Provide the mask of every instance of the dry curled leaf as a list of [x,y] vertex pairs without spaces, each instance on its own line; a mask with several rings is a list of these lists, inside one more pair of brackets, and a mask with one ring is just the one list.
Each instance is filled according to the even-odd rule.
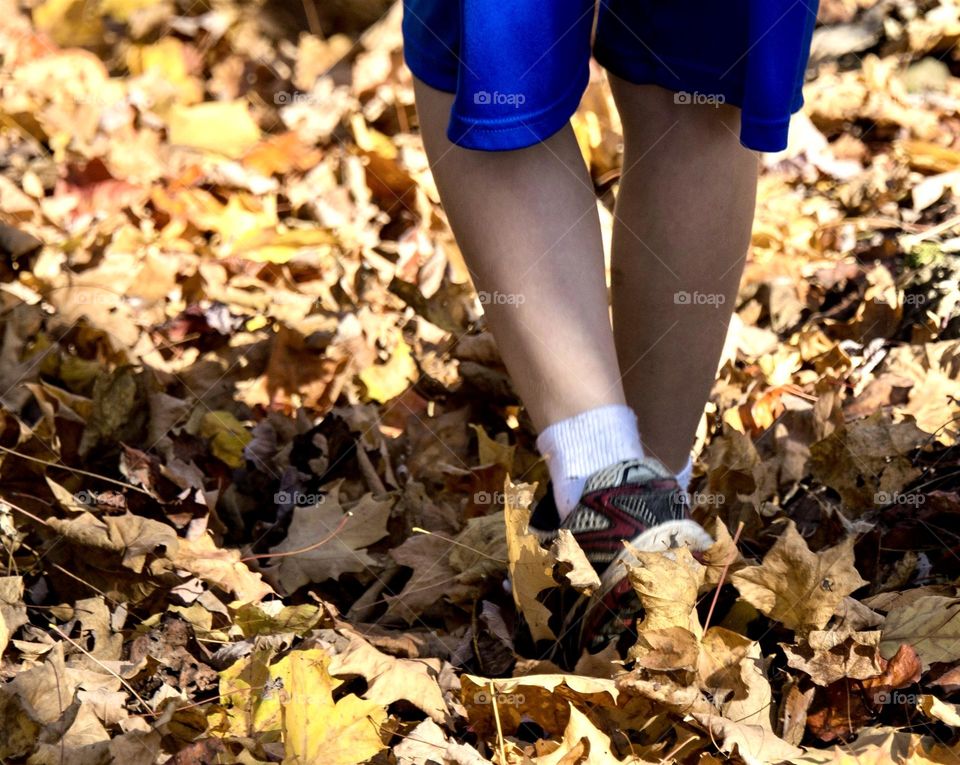
[[705,568],[693,558],[688,548],[680,548],[662,553],[652,553],[632,550],[633,560],[627,566],[629,580],[643,608],[643,620],[637,625],[638,641],[628,650],[628,658],[647,668],[656,669],[694,668],[699,652],[697,643],[702,631],[695,608],[699,589],[704,580]]
[[571,703],[586,712],[599,707],[616,707],[621,693],[613,680],[565,674],[536,674],[513,678],[487,679],[467,674],[462,676],[461,697],[471,724],[476,730],[492,732],[497,728],[492,704],[496,703],[501,727],[506,735],[512,734],[524,719],[532,719],[546,731],[560,736],[568,723]]
[[566,765],[573,763],[580,765],[643,765],[650,762],[637,756],[628,756],[624,759],[617,758],[611,749],[611,738],[605,734],[583,713],[571,704],[569,710],[569,720],[558,745],[551,751],[533,758],[534,765]]
[[391,500],[378,500],[367,494],[347,511],[340,504],[339,486],[333,486],[328,494],[320,496],[317,502],[307,507],[296,507],[285,540],[269,550],[273,554],[291,552],[289,556],[279,557],[277,563],[264,571],[267,579],[289,593],[308,583],[336,579],[346,572],[359,572],[378,564],[364,551],[366,547],[381,539],[386,533],[386,524],[392,505]]
[[792,521],[788,521],[784,531],[759,565],[742,569],[732,576],[731,580],[745,600],[766,615],[793,630],[804,631],[823,628],[835,613],[845,597],[865,584],[854,566],[853,537],[849,538],[837,545],[817,553],[812,552]]
[[593,566],[577,543],[572,533],[566,529],[561,529],[556,539],[551,546],[551,550],[558,563],[556,574],[578,591],[589,596],[600,587],[600,578]]
[[359,676],[367,680],[367,688],[362,697],[385,708],[401,698],[409,701],[438,723],[445,722],[448,712],[437,678],[441,669],[441,660],[399,659],[381,652],[357,634],[349,634],[349,644],[332,657],[328,669],[331,675],[340,677]]
[[529,532],[530,509],[529,505],[533,495],[533,486],[521,483],[513,484],[508,477],[505,483],[505,514],[508,566],[514,601],[527,621],[534,640],[556,638],[548,623],[551,616],[550,611],[536,598],[543,590],[558,586],[552,575],[556,558],[541,546],[537,537]]
[[811,631],[796,645],[781,644],[789,665],[806,673],[818,685],[826,686],[843,678],[864,679],[875,676],[882,671],[880,651],[879,650],[881,631],[850,632],[830,631]]
[[719,744],[720,750],[729,755],[739,755],[747,765],[767,765],[793,759],[803,753],[802,749],[792,745],[775,735],[768,727],[740,722],[716,715],[702,714],[694,714],[697,720]]
[[888,612],[883,628],[880,646],[881,653],[888,657],[897,651],[902,644],[911,644],[926,665],[933,662],[955,662],[960,660],[960,600],[937,596],[924,596],[900,608],[895,608]]
[[397,765],[421,765],[427,762],[436,762],[440,765],[492,765],[490,761],[482,756],[472,747],[452,741],[436,723],[428,719],[418,725],[398,744],[392,749],[397,758]]

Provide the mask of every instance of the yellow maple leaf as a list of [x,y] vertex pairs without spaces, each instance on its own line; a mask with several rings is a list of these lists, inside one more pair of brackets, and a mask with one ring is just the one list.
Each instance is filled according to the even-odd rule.
[[330,656],[321,649],[294,651],[275,663],[269,664],[274,650],[267,648],[242,659],[220,673],[221,708],[208,718],[212,728],[229,735],[254,738],[264,742],[284,742],[284,765],[305,765],[315,763],[327,765],[356,765],[367,760],[384,748],[379,729],[388,715],[380,704],[349,694],[335,701],[332,693],[343,682],[331,676],[328,670]]
[[283,765],[304,765],[322,762],[326,765],[356,765],[365,761],[384,748],[379,731],[386,718],[386,711],[376,703],[364,700],[350,693],[335,703],[331,691],[339,684],[327,672],[329,657],[319,649],[292,652],[276,666],[284,665],[286,702],[281,705],[283,738],[285,755]]

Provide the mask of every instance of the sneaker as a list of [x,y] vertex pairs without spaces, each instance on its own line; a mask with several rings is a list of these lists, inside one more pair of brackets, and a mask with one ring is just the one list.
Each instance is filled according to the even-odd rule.
[[594,474],[588,479],[579,503],[561,525],[550,489],[535,509],[530,522],[531,529],[545,545],[553,541],[559,529],[569,529],[600,576],[601,585],[597,592],[570,611],[564,630],[565,634],[579,633],[577,656],[583,648],[594,651],[632,631],[642,610],[627,576],[627,567],[623,564],[637,561],[623,541],[638,551],[666,551],[672,548],[687,547],[694,551],[706,550],[713,542],[711,536],[690,517],[687,493],[665,467],[654,459],[647,458],[621,462]]

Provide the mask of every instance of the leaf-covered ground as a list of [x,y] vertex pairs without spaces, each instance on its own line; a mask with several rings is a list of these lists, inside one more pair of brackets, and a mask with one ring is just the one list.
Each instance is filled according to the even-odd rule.
[[[410,76],[401,63],[398,8],[373,0],[310,5],[128,0],[4,0],[0,25],[0,590],[0,761],[14,763],[396,763],[580,765],[669,762],[960,763],[960,205],[960,8],[951,0],[824,0],[806,97],[788,152],[766,158],[751,258],[716,388],[701,427],[693,502],[718,541],[705,557],[644,555],[629,575],[645,608],[642,622],[597,656],[561,656],[550,651],[562,615],[555,604],[595,585],[568,539],[545,551],[526,532],[527,508],[546,476],[440,207],[416,131]],[[616,118],[598,72],[575,122],[608,226],[619,161]]]

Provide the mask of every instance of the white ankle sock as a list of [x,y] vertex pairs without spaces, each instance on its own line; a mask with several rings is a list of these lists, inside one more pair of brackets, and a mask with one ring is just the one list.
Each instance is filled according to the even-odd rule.
[[624,460],[642,458],[644,454],[640,440],[636,417],[631,409],[625,405],[609,405],[590,410],[553,424],[543,430],[537,440],[537,446],[546,459],[552,482],[554,495],[561,521],[573,511],[582,495],[586,480],[597,471]]

